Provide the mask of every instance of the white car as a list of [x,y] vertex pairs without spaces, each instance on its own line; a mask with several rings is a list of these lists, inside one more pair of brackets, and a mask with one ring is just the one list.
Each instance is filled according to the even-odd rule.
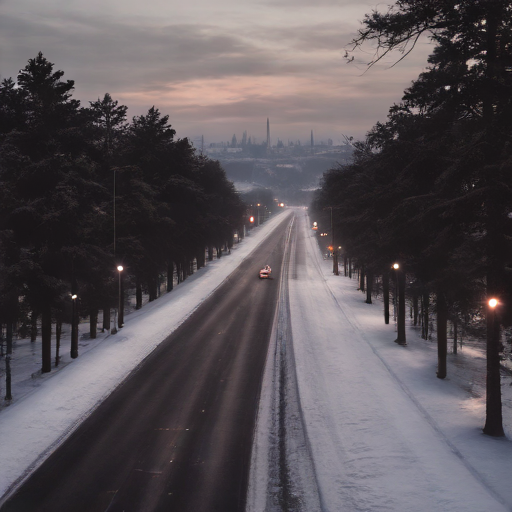
[[259,271],[259,278],[262,279],[269,279],[271,276],[271,267],[268,265],[267,264],[264,268]]

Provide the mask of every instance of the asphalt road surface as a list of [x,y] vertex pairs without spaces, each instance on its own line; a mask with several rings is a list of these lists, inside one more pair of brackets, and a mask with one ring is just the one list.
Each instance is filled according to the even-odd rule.
[[[287,220],[282,223],[202,306],[164,342],[95,411],[26,481],[2,507],[0,512],[126,512],[175,511],[183,512],[244,511],[253,434],[263,371],[277,299]],[[258,271],[266,263],[272,267],[273,280],[258,280]]]

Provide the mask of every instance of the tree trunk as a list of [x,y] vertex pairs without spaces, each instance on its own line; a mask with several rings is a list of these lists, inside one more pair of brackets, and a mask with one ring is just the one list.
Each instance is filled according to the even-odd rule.
[[365,267],[363,264],[360,266],[359,285],[360,291],[365,292]]
[[31,342],[35,342],[37,338],[37,324],[38,314],[33,310],[31,314]]
[[174,263],[170,260],[167,264],[167,283],[166,288],[168,293],[169,292],[173,290],[174,268]]
[[90,337],[91,339],[95,339],[97,338],[97,334],[98,312],[98,308],[94,308],[90,310]]
[[437,378],[444,379],[447,375],[447,327],[448,313],[446,301],[442,292],[438,292],[437,297],[437,337],[438,359]]
[[406,314],[405,295],[405,287],[406,277],[405,270],[401,269],[397,272],[398,290],[398,304],[397,327],[397,337],[396,342],[401,345],[406,345],[406,341],[405,318]]
[[422,311],[423,315],[422,324],[422,338],[428,341],[429,331],[429,310],[430,304],[429,295],[426,291],[422,295]]
[[6,389],[5,400],[12,400],[11,379],[11,368],[10,364],[11,360],[11,356],[7,355],[5,358],[6,378]]
[[366,291],[367,291],[366,296],[366,303],[368,304],[372,304],[372,300],[373,282],[373,273],[371,272],[367,272],[367,276]]
[[137,310],[141,309],[142,305],[142,287],[141,282],[139,276],[136,276],[136,307],[135,305],[136,310]]
[[42,311],[42,324],[41,328],[42,342],[42,373],[47,373],[51,371],[51,343],[52,327],[51,308],[49,305],[45,305]]
[[56,344],[55,365],[56,368],[59,364],[60,358],[60,346],[61,342],[62,326],[62,318],[57,318],[56,325]]
[[458,319],[457,315],[455,315],[452,320],[453,326],[453,353],[457,355],[458,347]]
[[13,324],[12,320],[8,319],[6,326],[6,353],[7,355],[11,355],[13,351]]
[[352,262],[351,258],[348,258],[348,275],[349,279],[352,279]]
[[111,324],[110,326],[111,321],[110,316],[110,307],[106,305],[103,309],[103,330],[109,331]]
[[418,294],[415,290],[413,293],[413,325],[416,326],[418,325]]
[[213,245],[208,245],[208,259],[209,261],[213,261],[214,257],[213,256]]
[[148,281],[149,302],[150,302],[154,301],[157,297],[157,287],[154,276],[153,278],[152,276]]
[[384,312],[385,324],[389,324],[389,272],[385,271],[382,276],[383,290]]

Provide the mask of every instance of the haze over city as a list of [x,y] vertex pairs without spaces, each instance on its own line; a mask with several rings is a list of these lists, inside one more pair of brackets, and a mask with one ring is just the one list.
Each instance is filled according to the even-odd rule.
[[143,2],[114,0],[109,2],[48,0],[42,3],[31,0],[2,0],[0,23],[0,78],[14,77],[40,50],[57,69],[65,72],[64,79],[76,81],[73,96],[85,106],[109,92],[115,100],[129,107],[128,118],[145,113],[153,105],[169,118],[179,138],[197,139],[204,135],[206,143],[229,141],[234,133],[240,138],[243,132],[261,142],[266,139],[266,117],[271,118],[273,144],[279,139],[308,141],[312,129],[318,141],[331,138],[337,145],[345,135],[360,138],[378,121],[384,121],[390,106],[400,100],[403,92],[424,68],[432,47],[424,39],[407,59],[391,67],[401,55],[393,55],[385,62],[366,72],[366,64],[372,57],[371,50],[356,53],[354,62],[347,64],[344,56],[365,14],[375,8],[386,9],[374,1],[339,0],[269,2],[264,0],[247,3],[223,0],[213,3],[200,0],[176,4],[157,0]]

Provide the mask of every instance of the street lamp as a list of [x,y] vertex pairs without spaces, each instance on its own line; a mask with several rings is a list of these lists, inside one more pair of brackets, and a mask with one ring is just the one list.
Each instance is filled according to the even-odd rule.
[[499,305],[499,301],[495,297],[488,299],[487,306],[487,344],[486,403],[486,419],[483,431],[485,434],[497,437],[504,436],[502,413],[501,390],[500,360],[499,351],[500,326],[496,316],[496,309]]
[[119,306],[118,323],[118,327],[119,329],[123,327],[124,319],[124,307],[122,285],[122,272],[124,269],[122,265],[118,265],[117,268],[119,275]]
[[398,302],[395,307],[395,314],[397,330],[397,336],[396,343],[405,346],[406,344],[405,319],[405,273],[398,263],[394,263],[393,268],[395,271],[397,293],[395,293],[395,303],[398,299]]
[[77,306],[77,301],[78,297],[76,293],[71,295],[72,303],[71,340],[70,355],[73,359],[78,357],[78,329]]
[[394,301],[394,320],[396,324],[397,318],[397,310],[398,304],[397,300],[398,290],[398,275],[397,271],[398,271],[400,267],[398,263],[393,263],[392,267],[395,271],[395,289],[394,298],[393,303]]

